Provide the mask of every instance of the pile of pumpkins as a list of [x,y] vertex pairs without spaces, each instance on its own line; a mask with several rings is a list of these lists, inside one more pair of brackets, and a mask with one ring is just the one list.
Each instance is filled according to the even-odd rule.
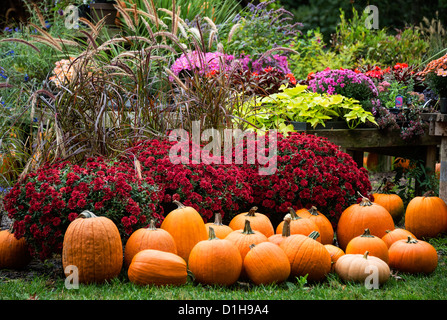
[[[378,197],[373,203],[366,197],[344,210],[338,222],[336,232],[327,217],[314,207],[295,211],[292,207],[275,230],[269,218],[254,207],[248,212],[237,214],[228,225],[222,224],[221,216],[217,214],[214,222],[205,223],[197,211],[175,200],[178,207],[167,215],[158,229],[152,220],[150,226],[137,230],[129,237],[124,248],[116,225],[107,217],[99,217],[88,211],[82,212],[78,218],[71,222],[64,236],[62,259],[63,268],[74,264],[78,269],[79,283],[100,283],[118,276],[124,267],[131,282],[141,285],[181,285],[186,283],[189,275],[202,284],[229,286],[240,280],[248,280],[257,285],[262,284],[278,283],[306,275],[308,282],[323,281],[330,272],[336,272],[342,280],[364,282],[369,275],[368,270],[377,270],[380,285],[389,279],[391,269],[403,272],[429,274],[436,269],[438,262],[437,252],[433,246],[421,239],[425,237],[433,237],[447,230],[447,206],[443,200],[428,194],[410,200],[405,213],[405,228],[396,228],[392,213],[394,208]],[[21,267],[5,260],[5,248],[17,247],[16,255],[25,255],[23,239],[17,241],[9,230],[0,231],[0,267]],[[21,263],[25,265],[29,255]]]

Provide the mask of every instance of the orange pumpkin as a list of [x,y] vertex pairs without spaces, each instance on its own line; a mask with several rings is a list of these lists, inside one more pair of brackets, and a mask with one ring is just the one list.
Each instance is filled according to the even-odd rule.
[[155,221],[151,218],[150,225],[146,228],[141,228],[132,233],[128,240],[127,240],[124,252],[124,263],[127,268],[130,264],[134,255],[140,251],[147,249],[152,249],[169,252],[177,254],[177,250],[175,241],[171,234],[165,230],[160,228],[155,228]]
[[[258,244],[262,242],[268,241],[268,238],[262,233],[260,231],[252,230],[251,225],[251,221],[247,219],[245,223],[244,229],[236,230],[229,234],[225,239],[230,241],[235,244],[239,251],[241,255],[242,261],[244,261],[246,255],[250,249],[250,245],[254,244]],[[247,275],[243,267],[242,266],[241,277],[245,278]]]
[[290,276],[294,277],[305,276],[307,273],[307,280],[311,282],[324,280],[327,274],[331,271],[331,266],[332,262],[330,254],[323,244],[316,240],[320,235],[315,231],[307,236],[300,234],[293,234],[288,237],[280,244],[280,248],[282,248],[286,254],[291,265],[291,269]]
[[331,222],[325,215],[318,211],[316,207],[313,206],[309,209],[302,209],[297,212],[299,216],[304,218],[308,218],[314,222],[318,227],[320,231],[321,235],[321,244],[332,244],[334,239],[334,230]]
[[188,275],[187,269],[187,265],[184,259],[175,254],[158,250],[150,249],[146,249],[137,253],[133,258],[128,270],[128,277],[130,282],[140,285],[154,285],[158,286],[169,285],[181,285],[186,283]]
[[370,234],[369,229],[365,229],[363,234],[352,239],[347,245],[345,253],[348,254],[361,254],[368,251],[370,256],[374,256],[379,258],[388,263],[389,256],[388,253],[388,247],[384,241],[380,238],[376,236]]
[[223,239],[230,233],[234,230],[227,225],[222,224],[222,217],[220,213],[215,213],[215,220],[214,222],[210,222],[205,224],[207,231],[208,235],[209,233],[209,229],[211,226],[214,230],[215,234],[217,238]]
[[410,169],[410,160],[405,158],[397,157],[395,159],[393,164],[395,168],[402,168],[403,170],[404,171],[408,171],[406,170]]
[[239,250],[234,243],[228,240],[217,238],[213,227],[209,227],[209,238],[196,244],[190,253],[188,266],[195,278],[199,283],[212,285],[215,284],[228,286],[234,284],[239,278],[242,268],[243,262]]
[[168,214],[163,221],[160,227],[170,233],[175,241],[177,249],[177,254],[187,262],[189,257],[190,252],[197,243],[208,238],[206,228],[203,219],[200,215],[193,207],[185,206],[179,202],[174,200],[174,203],[179,207],[168,213]]
[[[107,280],[114,278],[119,275],[123,264],[123,249],[120,234],[116,226],[113,221],[106,217],[98,217],[89,211],[83,211],[78,217],[70,223],[64,235],[62,255],[62,262],[64,270],[70,265],[75,265],[78,269],[79,283],[101,283]],[[67,272],[65,276],[70,276]]]
[[330,244],[323,245],[328,251],[330,253],[331,259],[331,271],[332,273],[335,269],[335,264],[339,258],[345,254],[345,252],[340,248],[334,245]]
[[258,208],[254,207],[249,210],[249,212],[241,213],[232,218],[228,226],[233,230],[244,229],[245,221],[249,219],[251,226],[252,230],[256,230],[264,234],[267,238],[274,234],[274,229],[272,224],[269,218],[265,215],[261,213],[257,212]]
[[388,248],[395,242],[398,240],[404,240],[408,238],[408,236],[412,236],[411,237],[416,239],[416,238],[412,233],[407,230],[399,228],[397,228],[393,230],[387,230],[385,235],[381,239],[387,244]]
[[373,195],[374,198],[374,202],[383,206],[390,213],[392,217],[394,222],[397,223],[401,220],[403,216],[405,211],[404,208],[404,204],[402,199],[399,195],[395,194],[375,193]]
[[[317,241],[321,242],[321,238],[320,229],[316,223],[312,220],[307,218],[303,218],[299,216],[295,210],[291,207],[289,207],[289,213],[291,217],[290,226],[290,235],[296,234],[309,235],[312,231],[316,231],[319,235]],[[281,234],[283,229],[284,221],[278,224],[276,231],[277,234]]]
[[366,166],[369,171],[376,171],[379,163],[379,155],[376,153],[370,153],[372,152],[368,153],[366,162]]
[[2,230],[0,233],[0,269],[6,268],[9,269],[22,269],[30,263],[31,258],[25,238],[17,239],[14,235],[10,230]]
[[384,236],[387,230],[394,230],[394,222],[389,212],[385,208],[378,204],[371,202],[368,198],[363,197],[360,203],[351,205],[343,211],[338,222],[336,233],[338,242],[341,249],[345,250],[347,245],[351,239],[362,234],[367,227],[369,229],[371,234],[380,238]]
[[268,241],[266,242],[262,242],[256,245],[254,244],[250,246],[250,250],[245,257],[244,262],[244,268],[250,280],[257,285],[263,284],[266,285],[274,283],[280,283],[286,280],[290,274],[291,266],[288,258],[284,251],[277,245]]
[[290,214],[286,214],[283,220],[284,220],[284,222],[282,232],[281,234],[275,234],[269,237],[268,240],[269,241],[279,246],[284,239],[289,236],[290,236],[290,226],[291,216]]
[[447,205],[441,198],[434,196],[432,190],[421,196],[413,198],[407,205],[405,216],[405,229],[414,234],[418,239],[422,239],[424,237],[434,237],[447,230]]
[[437,250],[429,243],[421,240],[417,240],[408,235],[407,240],[398,240],[391,245],[389,249],[389,263],[390,267],[399,271],[409,273],[415,273],[430,274],[437,268],[438,260]]

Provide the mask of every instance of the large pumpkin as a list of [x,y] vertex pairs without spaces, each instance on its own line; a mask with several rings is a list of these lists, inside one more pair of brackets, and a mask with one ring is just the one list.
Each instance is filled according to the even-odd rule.
[[290,275],[291,266],[288,258],[283,249],[282,249],[277,245],[268,241],[266,242],[262,242],[256,245],[254,244],[250,246],[250,250],[245,257],[244,262],[244,268],[250,280],[257,285],[264,284],[266,285],[274,283],[279,283],[285,281]]
[[334,239],[334,230],[331,222],[325,215],[318,211],[316,207],[313,206],[309,209],[302,209],[296,212],[299,216],[312,220],[318,227],[321,237],[321,244],[332,244]]
[[430,191],[423,195],[413,198],[407,205],[405,216],[405,229],[414,234],[418,239],[422,239],[424,237],[434,237],[447,230],[447,205],[442,199],[436,196],[433,196],[434,193]]
[[251,228],[258,231],[262,233],[267,237],[269,237],[275,233],[273,226],[269,218],[265,215],[261,213],[257,212],[258,208],[253,206],[249,211],[250,212],[241,213],[233,217],[229,224],[229,227],[234,230],[244,229],[245,221],[248,220],[250,221]]
[[[291,235],[295,234],[299,234],[307,236],[315,230],[319,235],[317,241],[321,242],[321,236],[320,229],[316,223],[312,220],[308,218],[304,218],[299,216],[295,210],[291,207],[289,207],[289,213],[291,217],[290,224],[290,233]],[[276,231],[277,234],[281,234],[284,226],[284,220],[277,225]]]
[[14,235],[10,230],[2,230],[0,233],[0,269],[6,268],[9,269],[21,269],[28,265],[31,260],[31,256],[28,250],[28,247],[25,238],[17,239]]
[[401,220],[403,216],[405,211],[404,208],[404,204],[402,199],[399,195],[395,194],[377,193],[373,194],[374,198],[374,202],[383,206],[391,215],[393,219],[393,220],[396,224]]
[[417,240],[408,235],[407,240],[398,240],[391,245],[389,249],[389,263],[390,267],[399,271],[409,273],[415,273],[430,274],[436,269],[438,262],[438,257],[436,249],[429,243],[421,240]]
[[[387,282],[390,277],[390,269],[387,263],[381,259],[373,256],[369,256],[368,251],[363,254],[345,254],[338,259],[335,265],[335,272],[339,275],[342,280],[365,283],[369,276],[371,280],[377,279],[377,285]],[[376,279],[372,272],[378,272]]]
[[133,258],[128,270],[128,277],[130,282],[140,285],[154,285],[158,286],[167,285],[181,285],[186,283],[188,275],[187,269],[187,265],[184,259],[175,254],[158,250],[150,249],[146,249],[137,253]]
[[384,241],[380,238],[376,236],[370,234],[369,229],[365,229],[364,233],[361,235],[353,238],[347,245],[345,253],[348,254],[360,254],[364,253],[368,251],[370,256],[374,256],[379,258],[388,263],[389,257],[388,251],[388,247]]
[[175,241],[177,249],[177,254],[187,262],[189,257],[190,252],[195,245],[199,242],[208,239],[206,228],[203,219],[197,211],[193,207],[185,206],[181,203],[174,200],[174,202],[178,207],[178,208],[168,213],[161,225],[161,229],[165,230],[171,234]]
[[369,229],[371,234],[381,238],[385,234],[387,230],[392,230],[395,228],[393,219],[388,211],[380,205],[372,202],[367,198],[363,197],[360,203],[351,205],[343,211],[338,222],[336,232],[339,245],[345,251],[347,245],[351,239],[362,234],[367,227]]
[[214,231],[213,227],[209,227],[209,236],[208,240],[204,240],[196,244],[190,253],[188,265],[195,278],[199,283],[213,285],[213,284],[229,286],[238,280],[242,269],[243,261],[239,250],[234,243],[228,240],[217,238]]
[[134,255],[140,251],[147,249],[152,249],[169,252],[177,254],[177,250],[175,241],[171,234],[165,230],[160,228],[156,228],[155,222],[152,218],[149,225],[147,228],[141,228],[132,233],[126,243],[124,253],[124,263],[127,268],[130,264]]
[[120,234],[116,226],[113,221],[106,217],[99,217],[88,211],[83,211],[78,217],[70,223],[64,236],[62,255],[62,264],[65,271],[67,266],[76,266],[78,270],[79,283],[100,283],[118,276],[121,270],[123,263],[123,249]]
[[222,217],[220,213],[216,213],[214,222],[209,222],[205,224],[207,231],[208,235],[209,233],[209,229],[211,226],[214,230],[215,234],[217,238],[223,239],[230,233],[234,230],[227,225],[223,224],[222,221]]
[[293,277],[305,276],[307,273],[307,280],[311,281],[311,282],[324,280],[326,276],[331,270],[331,266],[332,262],[330,254],[323,244],[316,240],[320,235],[315,231],[307,236],[300,234],[293,234],[288,237],[280,244],[280,248],[282,248],[286,254],[291,265],[291,269],[290,276]]

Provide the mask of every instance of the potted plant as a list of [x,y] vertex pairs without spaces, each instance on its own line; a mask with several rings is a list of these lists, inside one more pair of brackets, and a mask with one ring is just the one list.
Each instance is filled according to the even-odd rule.
[[90,18],[92,22],[96,23],[100,20],[105,16],[107,16],[105,24],[109,26],[115,25],[115,21],[117,14],[117,10],[114,6],[117,2],[114,0],[93,0],[90,4]]
[[443,114],[447,114],[447,54],[446,54],[440,58],[430,61],[425,68],[425,69],[419,73],[424,77],[424,81],[433,91],[439,95],[439,99],[440,111]]

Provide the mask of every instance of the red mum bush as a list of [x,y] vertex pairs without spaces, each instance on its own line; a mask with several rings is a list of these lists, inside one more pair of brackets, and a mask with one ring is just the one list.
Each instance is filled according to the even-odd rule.
[[152,179],[139,179],[132,163],[124,161],[107,162],[101,158],[87,160],[85,166],[73,165],[68,162],[61,162],[46,165],[34,172],[29,174],[14,186],[5,197],[4,202],[9,218],[14,220],[13,228],[16,238],[25,237],[30,246],[31,254],[38,257],[42,260],[49,258],[52,254],[61,252],[64,234],[67,227],[82,211],[89,210],[100,216],[105,216],[114,221],[124,239],[137,229],[146,226],[152,217],[157,221],[161,221],[163,217],[157,213],[158,209],[158,198],[157,187]]

